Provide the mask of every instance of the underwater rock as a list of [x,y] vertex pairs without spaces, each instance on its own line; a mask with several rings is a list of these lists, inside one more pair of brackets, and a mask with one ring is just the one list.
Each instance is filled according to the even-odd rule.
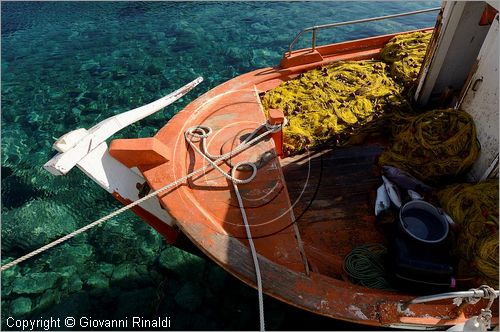
[[143,264],[141,264],[136,266],[136,270],[139,275],[143,276],[143,278],[149,278],[149,272],[147,266]]
[[117,71],[113,71],[112,74],[112,79],[115,80],[119,80],[123,79],[127,77],[127,72],[123,70],[119,70]]
[[87,109],[88,111],[88,105],[92,103],[94,101],[90,98],[84,97],[82,97],[77,100],[79,105],[83,108]]
[[19,252],[24,253],[28,251],[36,249],[59,237],[67,234],[76,229],[76,225],[74,217],[65,207],[52,201],[39,199],[30,202],[18,209],[8,211],[2,214],[2,253],[8,254],[13,253],[17,256]]
[[155,262],[161,251],[165,246],[165,243],[162,236],[148,225],[146,225],[143,223],[137,223],[134,228],[134,234],[141,239],[137,243],[141,258],[141,264],[150,264]]
[[132,3],[127,3],[125,7],[119,9],[118,14],[118,18],[122,19],[130,17],[134,17],[136,18],[144,15],[150,10],[148,5],[146,4],[148,3],[140,3],[130,2]]
[[81,109],[77,107],[73,107],[71,110],[71,114],[77,119],[81,116],[82,112],[82,109]]
[[41,310],[45,309],[49,307],[55,303],[59,302],[61,298],[61,293],[59,290],[51,289],[52,290],[47,290],[39,299],[36,305],[35,310]]
[[1,180],[3,180],[13,174],[13,171],[11,167],[9,167],[1,166],[1,173],[0,171],[1,176]]
[[164,276],[154,269],[151,269],[150,274],[151,279],[156,283],[160,283],[163,279],[164,281]]
[[82,292],[77,292],[67,297],[63,298],[48,310],[40,316],[44,318],[57,317],[66,317],[70,316],[76,318],[84,316],[91,312],[90,307],[90,302],[89,297],[86,293]]
[[173,298],[177,292],[178,292],[182,285],[182,283],[176,278],[175,277],[171,278],[165,277],[164,281],[166,284],[165,294],[166,293],[170,295],[168,296]]
[[96,100],[98,100],[100,95],[99,94],[98,92],[92,91],[88,91],[84,93],[83,97],[88,98],[95,101]]
[[158,304],[157,306],[157,310],[154,310],[157,312],[158,316],[167,316],[172,315],[172,314],[175,310],[177,306],[173,297],[167,296],[162,296],[160,300],[159,306]]
[[[2,272],[1,279],[1,292],[2,298],[6,298],[7,297],[11,294],[12,290],[13,283],[19,275],[19,267],[20,266],[16,265],[11,268]],[[9,259],[5,258],[3,259],[2,260],[2,265],[6,264],[14,259],[9,258]]]
[[95,273],[97,274],[93,274],[86,280],[86,284],[92,288],[97,289],[105,289],[109,287],[109,278],[104,275],[101,273]]
[[136,316],[142,316],[144,317],[151,316],[153,312],[156,300],[156,294],[155,290],[151,287],[147,288],[137,289],[130,291],[121,293],[116,301],[117,304],[113,317],[118,319],[123,318],[132,313]]
[[279,61],[281,55],[277,52],[275,51],[271,51],[267,49],[253,49],[252,52],[251,61],[252,65],[259,68],[268,66]]
[[223,269],[218,266],[214,264],[211,264],[209,268],[208,277],[208,283],[211,289],[217,292],[221,291],[224,287],[226,278],[226,273]]
[[11,315],[15,316],[13,317],[21,316],[25,314],[30,312],[32,308],[32,303],[31,299],[24,297],[19,297],[11,302],[10,311]]
[[124,264],[118,265],[114,270],[111,279],[113,282],[120,281],[127,279],[134,278],[138,277],[138,274],[135,268],[135,264],[126,263]]
[[152,64],[150,64],[145,70],[146,74],[149,75],[160,75],[161,73],[161,68]]
[[66,285],[63,285],[63,287],[67,289],[67,291],[72,293],[75,292],[76,292],[82,289],[83,282],[82,281],[78,275],[72,275],[67,281]]
[[2,299],[1,304],[1,323],[0,328],[1,328],[6,325],[5,319],[6,321],[6,317],[8,317],[10,313],[10,309],[9,302],[4,299]]
[[[205,314],[181,311],[176,313],[175,318],[172,322],[172,329],[180,331],[190,331],[188,330],[200,331],[205,330],[203,331],[218,330],[223,330],[226,328],[210,328],[210,323],[213,323],[209,320],[208,320]],[[232,330],[231,328],[227,330]],[[245,328],[241,329],[244,330]]]
[[44,273],[34,273],[19,277],[14,281],[13,286],[13,292],[19,294],[33,294],[42,293],[46,290],[54,287],[60,278],[60,274],[53,272],[48,272]]
[[[46,269],[48,265],[46,261],[46,257],[41,256],[43,257],[39,257],[32,263],[34,264],[27,264],[23,267],[22,271],[22,275],[24,275],[36,273],[40,273],[45,272]],[[50,271],[53,272],[55,271]]]
[[178,305],[182,308],[189,311],[194,311],[199,308],[202,302],[203,298],[202,299],[203,294],[202,290],[199,284],[194,282],[188,281],[180,289],[175,296],[175,300]]
[[62,277],[67,278],[77,273],[77,268],[74,266],[64,266],[64,267],[57,269],[57,271]]
[[186,278],[190,280],[199,280],[203,277],[203,273],[205,265],[205,261],[204,259],[194,255],[172,246],[169,246],[163,250],[159,258],[159,265],[164,268],[173,272],[178,275],[182,278]]
[[[42,166],[43,162],[47,161],[49,154],[50,156],[49,147],[42,146],[38,152],[32,148],[38,146],[30,142],[31,146],[30,150],[24,154],[19,156],[19,160],[15,173],[22,181],[38,190],[46,192],[44,194],[66,193],[70,192],[76,187],[81,186],[81,180],[85,176],[76,172],[64,177],[55,177],[45,170]],[[46,144],[50,144],[48,139],[41,140],[39,137],[41,143]],[[33,129],[33,131],[38,131],[37,129]],[[65,203],[68,199],[66,197]]]
[[192,49],[196,48],[197,44],[191,40],[189,39],[177,38],[178,42],[170,47],[170,51],[173,53],[177,53],[188,52],[192,51]]
[[72,91],[68,91],[68,93],[67,93],[69,98],[73,99],[77,99],[81,96],[83,92],[82,92],[78,90],[74,90]]
[[55,269],[67,267],[69,265],[74,266],[81,270],[84,264],[92,258],[94,249],[93,246],[86,244],[70,245],[72,244],[64,244],[54,249],[50,257],[47,261],[51,269]]
[[206,287],[204,289],[204,298],[208,301],[210,302],[215,301],[218,299],[218,295],[213,293],[212,290],[210,288]]
[[98,268],[102,273],[103,274],[108,277],[111,277],[112,274],[114,269],[114,265],[113,264],[105,263],[100,263],[98,267]]
[[12,292],[12,286],[6,283],[2,277],[2,282],[1,297],[4,298],[8,298],[9,296]]
[[224,327],[230,330],[258,330],[258,323],[255,318],[257,314],[254,306],[248,307],[248,303],[257,303],[246,300],[242,300],[237,297],[237,295],[231,295],[227,294],[223,299],[223,303],[219,304],[221,306],[221,310],[219,312],[222,317],[223,321],[227,322]]
[[69,265],[77,267],[77,269],[82,270],[83,265],[92,258],[94,251],[94,247],[88,244],[83,244],[73,245],[66,243],[59,247],[55,248],[47,261],[51,269],[55,269],[67,267]]
[[110,222],[102,226],[100,230],[94,233],[92,241],[96,248],[96,253],[99,259],[117,264],[123,262],[136,262],[142,264],[150,264],[154,262],[159,254],[163,245],[161,236],[150,227],[132,215],[125,215],[119,220]]
[[100,66],[99,62],[96,61],[92,59],[90,59],[82,64],[80,67],[80,71],[92,71],[97,70]]
[[270,27],[267,26],[259,22],[256,22],[251,24],[251,28],[257,31],[266,32],[270,30]]
[[137,287],[138,285],[142,285],[151,284],[152,280],[147,269],[146,265],[139,265],[128,263],[123,264],[119,265],[115,268],[111,277],[111,282],[116,285],[120,287],[126,288],[131,287]]
[[[3,173],[4,167],[2,167],[2,179],[1,183],[2,201],[2,209],[9,209],[18,208],[29,201],[33,199],[37,198],[41,196],[42,192],[25,183],[19,178],[15,175],[7,176],[8,172]],[[11,168],[4,168],[9,169]]]
[[64,98],[64,93],[63,95],[62,91],[51,91],[50,93],[49,91],[50,98],[53,100],[57,99]]
[[246,52],[240,48],[236,47],[228,47],[223,50],[224,59],[225,58],[229,65],[230,64],[237,64],[242,58],[246,58],[248,54],[243,54],[246,53]]
[[86,107],[88,107],[87,109],[90,113],[90,110],[95,111],[100,111],[99,106],[97,103],[98,102],[93,101]]

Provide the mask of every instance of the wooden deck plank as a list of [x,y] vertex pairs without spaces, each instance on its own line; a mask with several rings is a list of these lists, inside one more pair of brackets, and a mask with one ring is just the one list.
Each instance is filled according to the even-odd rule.
[[307,257],[313,270],[334,278],[346,279],[342,266],[343,259],[353,248],[368,243],[384,243],[384,236],[375,229],[373,209],[376,188],[380,185],[381,181],[375,164],[376,159],[383,149],[383,145],[378,143],[350,147],[338,148],[319,153],[306,154],[283,160],[282,165],[289,193],[292,203],[298,201],[294,206],[294,211],[303,241]]

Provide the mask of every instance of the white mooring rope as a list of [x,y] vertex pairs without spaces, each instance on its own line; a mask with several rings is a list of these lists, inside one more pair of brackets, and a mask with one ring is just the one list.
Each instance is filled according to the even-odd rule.
[[[0,267],[0,271],[4,271],[18,264],[82,233],[111,219],[153,197],[178,185],[188,179],[202,172],[210,167],[214,168],[233,183],[249,242],[256,273],[257,285],[259,297],[260,330],[265,331],[264,320],[263,295],[261,275],[257,254],[253,241],[244,206],[239,190],[237,185],[251,182],[255,177],[257,173],[257,168],[254,162],[240,162],[233,167],[229,175],[223,170],[217,164],[240,152],[249,148],[255,143],[272,133],[278,132],[286,123],[286,118],[284,123],[279,125],[272,125],[266,123],[257,128],[249,137],[234,149],[222,155],[216,156],[211,155],[206,149],[206,139],[212,132],[211,127],[201,126],[190,127],[185,133],[185,137],[191,147],[203,157],[208,163],[208,164],[141,198],[73,232],[68,234],[21,257]],[[244,165],[252,167],[252,173],[247,179],[239,179],[235,177],[235,170]],[[201,139],[201,150],[191,141],[190,136]],[[263,128],[267,129],[256,137],[252,137]]]
[[[206,149],[205,139],[211,134],[211,128],[202,126],[198,126],[196,127],[191,127],[186,133],[186,139],[194,150],[202,155],[204,159],[228,179],[232,182],[237,198],[243,220],[252,255],[256,276],[259,306],[260,328],[261,331],[265,331],[264,308],[262,282],[260,268],[256,251],[242,198],[238,188],[238,184],[243,184],[251,182],[255,177],[257,173],[257,168],[254,162],[240,162],[233,166],[229,175],[225,172],[213,162],[213,159],[218,160],[221,156],[212,156]],[[252,173],[247,179],[240,179],[236,178],[235,171],[244,164],[252,168]],[[201,152],[195,144],[187,138],[188,134],[201,139],[201,145],[202,149]],[[266,123],[267,133],[274,132],[277,130],[281,129],[281,126],[271,126]],[[249,139],[255,134],[251,134],[241,145],[242,145],[255,140],[256,139]],[[260,126],[254,133],[259,131],[264,126]]]
[[[238,188],[237,183],[233,182],[233,184],[238,201],[243,220],[251,251],[256,274],[258,295],[259,306],[260,328],[261,331],[265,331],[264,306],[263,299],[263,295],[262,282],[260,268],[258,261],[257,253],[255,247],[252,237],[250,228],[248,222],[243,202]],[[233,167],[231,171],[231,176],[234,177],[234,171],[240,166],[244,164],[251,165],[253,171],[252,176],[249,178],[248,183],[256,175],[257,169],[254,163],[239,163]]]

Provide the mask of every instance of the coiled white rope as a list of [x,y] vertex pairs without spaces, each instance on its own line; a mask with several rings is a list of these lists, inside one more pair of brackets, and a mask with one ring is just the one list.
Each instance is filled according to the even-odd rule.
[[[238,153],[248,148],[268,135],[279,131],[286,123],[286,119],[283,124],[277,125],[263,124],[234,149],[223,155],[214,156],[209,153],[206,148],[206,139],[212,132],[211,127],[201,126],[190,127],[185,133],[185,137],[191,147],[203,157],[208,163],[208,164],[149,194],[140,199],[129,204],[73,232],[68,234],[21,257],[0,267],[0,271],[4,271],[22,262],[80,234],[111,219],[153,197],[178,185],[188,179],[196,175],[201,173],[208,168],[212,167],[219,171],[222,175],[232,182],[235,190],[246,231],[250,247],[255,268],[259,298],[260,329],[264,331],[265,327],[264,320],[263,297],[261,274],[257,256],[243,202],[237,185],[248,183],[254,179],[257,173],[257,168],[255,164],[250,162],[242,162],[238,163],[231,169],[231,173],[227,174],[224,170],[220,168],[217,164]],[[235,170],[244,165],[252,167],[252,173],[247,179],[238,179],[235,175]],[[202,149],[200,150],[191,139],[191,137],[199,138]],[[267,130],[255,137],[256,133],[265,127]]]
[[[247,144],[251,145],[255,142],[261,140],[262,135],[276,132],[281,130],[282,126],[286,125],[286,118],[282,125],[271,125],[267,123],[259,127],[244,140],[238,147],[222,156],[215,156],[210,154],[206,148],[206,139],[211,133],[211,128],[204,126],[197,126],[189,128],[186,132],[185,136],[191,147],[203,157],[210,165],[221,173],[225,177],[232,182],[238,202],[250,248],[255,269],[258,294],[260,326],[260,331],[265,331],[265,325],[262,280],[258,258],[247,217],[242,198],[238,188],[238,184],[243,184],[251,182],[257,174],[257,168],[254,162],[240,162],[233,166],[229,175],[217,165],[215,162],[224,156],[228,157],[235,154],[239,146]],[[245,179],[238,179],[235,173],[237,169],[244,165],[252,167],[252,174]],[[188,138],[188,134],[201,140],[201,150]],[[268,130],[255,138],[252,137],[264,127]]]
[[[257,174],[257,168],[254,162],[240,162],[232,167],[230,174],[228,174],[217,165],[214,163],[213,159],[217,160],[221,156],[212,156],[206,149],[206,138],[211,134],[211,128],[202,126],[195,127],[192,127],[186,131],[186,139],[194,150],[199,153],[202,157],[225,177],[232,182],[237,199],[244,224],[246,233],[250,248],[255,269],[259,306],[260,328],[261,332],[265,330],[264,308],[262,282],[260,268],[257,255],[246,213],[241,195],[238,188],[238,184],[243,184],[251,182]],[[252,171],[251,175],[245,179],[238,179],[235,173],[237,169],[244,165],[251,166]],[[192,141],[187,138],[187,135],[191,135],[201,139],[201,151]],[[260,126],[256,131],[260,130]],[[245,144],[246,140],[242,143]]]

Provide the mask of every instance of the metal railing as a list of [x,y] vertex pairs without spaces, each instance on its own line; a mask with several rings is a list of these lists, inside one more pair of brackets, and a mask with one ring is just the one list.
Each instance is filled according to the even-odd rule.
[[[451,292],[432,295],[419,297],[413,299],[404,304],[407,306],[411,304],[415,304],[428,302],[454,298],[488,298],[488,293],[481,289],[474,289],[476,290],[463,291]],[[494,291],[497,297],[499,296],[499,290]]]
[[412,15],[441,10],[441,7],[437,7],[433,8],[403,13],[364,19],[349,21],[340,22],[310,27],[303,30],[296,36],[289,46],[288,53],[291,54],[293,46],[295,45],[303,34],[307,32],[312,31],[312,50],[316,50],[316,45],[317,31],[330,28],[341,26],[354,24],[375,21],[386,19],[399,17]]

